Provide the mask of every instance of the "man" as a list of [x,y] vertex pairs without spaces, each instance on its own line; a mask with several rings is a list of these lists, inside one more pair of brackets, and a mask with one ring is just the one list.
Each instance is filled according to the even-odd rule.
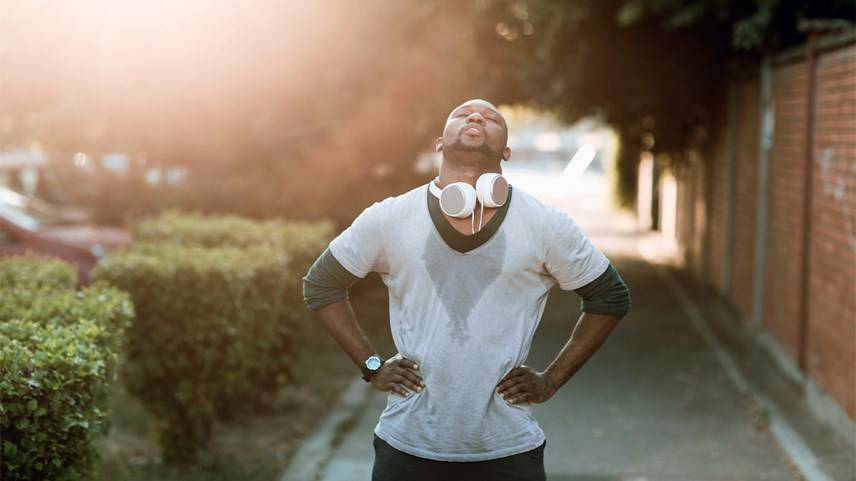
[[[521,190],[497,181],[498,208],[481,201],[467,216],[452,216],[436,193],[457,181],[482,188],[481,177],[494,179],[510,156],[505,119],[490,102],[472,99],[453,109],[435,146],[443,157],[435,188],[424,185],[366,208],[329,246],[304,277],[304,300],[376,389],[390,392],[387,404],[374,431],[374,481],[461,480],[545,480],[543,453],[546,442],[544,433],[533,416],[531,404],[546,402],[590,358],[629,309],[629,295],[626,285],[604,255],[590,243],[573,220],[559,209],[544,205]],[[582,297],[583,312],[567,344],[543,372],[523,365],[552,287],[558,283],[562,290],[574,290]],[[359,326],[347,296],[347,288],[370,272],[378,272],[389,289],[391,331],[399,353],[384,361]],[[480,213],[479,230],[474,232],[476,211]]]

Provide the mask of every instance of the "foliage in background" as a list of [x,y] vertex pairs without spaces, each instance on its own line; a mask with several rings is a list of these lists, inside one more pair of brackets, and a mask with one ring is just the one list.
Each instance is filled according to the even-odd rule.
[[624,2],[617,12],[617,18],[622,25],[631,25],[646,17],[656,17],[666,32],[693,27],[707,23],[723,23],[733,49],[770,51],[785,48],[802,42],[806,32],[800,30],[800,23],[807,20],[828,21],[832,19],[844,20],[843,25],[853,25],[855,4],[849,0],[757,0],[752,2],[743,0],[630,0]]
[[306,259],[317,257],[329,240],[330,224],[311,225],[272,221],[262,223],[231,216],[221,218],[170,212],[156,218],[144,220],[134,228],[139,241],[124,249],[110,253],[97,267],[94,276],[130,293],[137,307],[137,317],[128,332],[125,367],[122,377],[130,393],[139,399],[161,420],[160,440],[166,463],[180,464],[194,460],[210,441],[213,422],[270,405],[277,390],[288,382],[294,351],[293,341],[309,313],[302,301],[302,277],[307,270]]
[[[288,254],[290,272],[297,273],[300,277],[309,270],[311,265],[324,249],[334,234],[334,224],[328,220],[307,221],[272,219],[261,221],[235,215],[207,215],[197,211],[191,212],[171,209],[154,216],[141,218],[130,227],[136,241],[148,243],[173,242],[188,246],[209,247],[227,247],[244,248],[265,245]],[[304,326],[311,319],[311,312],[305,309],[288,310],[289,322]],[[287,302],[291,305],[302,305],[302,287],[286,292]]]
[[190,246],[211,247],[248,247],[262,244],[272,246],[285,251],[290,256],[294,272],[306,272],[313,262],[324,248],[334,232],[333,223],[327,220],[310,222],[302,221],[285,221],[277,219],[269,219],[265,221],[257,221],[244,217],[232,215],[210,216],[197,212],[187,212],[176,210],[168,210],[158,215],[144,218],[134,224],[131,229],[135,239],[145,242],[171,241]]
[[329,216],[343,223],[373,201],[425,180],[412,170],[416,153],[430,148],[430,138],[440,134],[445,116],[454,105],[474,96],[500,103],[520,103],[557,112],[565,122],[595,114],[617,130],[623,147],[622,165],[635,166],[639,149],[673,152],[703,148],[716,125],[711,108],[721,101],[722,79],[727,63],[802,42],[799,19],[827,17],[853,20],[854,2],[839,0],[481,0],[472,2],[407,0],[291,2],[212,5],[204,0],[139,2],[102,0],[77,4],[74,9],[45,9],[30,1],[10,4],[0,19],[0,39],[17,47],[0,49],[8,75],[0,77],[0,112],[0,146],[39,143],[57,152],[87,152],[96,157],[115,150],[146,161],[148,167],[186,166],[189,183],[166,196],[156,189],[140,188],[140,175],[110,176],[88,201],[122,213],[131,207],[146,210],[165,202],[208,212],[231,212],[256,217],[283,216],[306,219]]
[[505,102],[518,102],[556,111],[568,122],[592,114],[616,129],[621,141],[619,185],[626,205],[635,200],[635,173],[640,150],[654,150],[679,160],[688,149],[703,151],[718,125],[717,107],[723,100],[728,67],[742,63],[751,64],[764,52],[783,48],[804,42],[805,34],[797,30],[800,19],[808,17],[836,17],[853,19],[856,8],[851,1],[767,0],[755,2],[732,0],[614,0],[580,1],[490,0],[479,22],[480,49],[484,60],[482,77],[496,78],[497,97]]
[[73,289],[76,284],[76,271],[70,264],[54,259],[48,259],[25,256],[14,256],[2,259],[2,268],[0,268],[0,289],[8,290],[19,289]]
[[0,394],[0,478],[11,481],[36,479],[81,480],[91,473],[94,459],[93,440],[106,431],[106,415],[110,386],[113,381],[124,331],[133,316],[133,308],[127,295],[114,289],[96,285],[78,292],[73,290],[75,280],[72,268],[55,261],[26,258],[12,258],[0,260]]

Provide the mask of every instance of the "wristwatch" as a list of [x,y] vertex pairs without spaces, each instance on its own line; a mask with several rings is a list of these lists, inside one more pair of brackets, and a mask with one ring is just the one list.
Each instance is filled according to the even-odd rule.
[[362,379],[367,382],[371,382],[371,378],[379,371],[384,362],[384,359],[377,355],[372,355],[365,360],[363,366],[361,366],[362,375]]

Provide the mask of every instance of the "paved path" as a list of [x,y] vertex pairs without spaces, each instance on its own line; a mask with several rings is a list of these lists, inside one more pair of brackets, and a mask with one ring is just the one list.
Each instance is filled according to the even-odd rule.
[[[633,309],[596,354],[549,402],[535,406],[535,413],[547,436],[545,466],[550,481],[618,481],[753,480],[788,481],[800,479],[798,464],[768,428],[769,418],[744,392],[726,363],[689,317],[684,300],[659,271],[639,254],[639,235],[630,219],[603,209],[608,204],[604,189],[587,186],[587,190],[574,196],[554,197],[542,192],[544,201],[564,206],[583,227],[585,232],[615,263],[632,291]],[[328,425],[314,437],[315,448],[299,452],[282,480],[370,480],[373,458],[372,431],[385,404],[386,394],[373,391],[357,380],[346,397],[352,411],[335,413],[339,427]],[[526,364],[542,369],[553,359],[569,336],[579,313],[579,301],[574,293],[553,290]],[[829,477],[821,470],[808,478],[821,481],[828,479],[849,480],[846,463],[854,458],[845,454],[837,478]],[[521,176],[515,184],[532,192],[536,187],[527,188],[527,178]],[[317,447],[337,445],[327,453]]]

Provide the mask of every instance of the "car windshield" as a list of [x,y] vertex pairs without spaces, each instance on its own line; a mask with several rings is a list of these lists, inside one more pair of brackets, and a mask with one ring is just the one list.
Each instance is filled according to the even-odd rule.
[[36,199],[29,198],[8,188],[0,187],[0,217],[14,224],[30,230],[34,230],[45,226],[66,225],[73,222],[69,219],[64,217],[48,204]]

